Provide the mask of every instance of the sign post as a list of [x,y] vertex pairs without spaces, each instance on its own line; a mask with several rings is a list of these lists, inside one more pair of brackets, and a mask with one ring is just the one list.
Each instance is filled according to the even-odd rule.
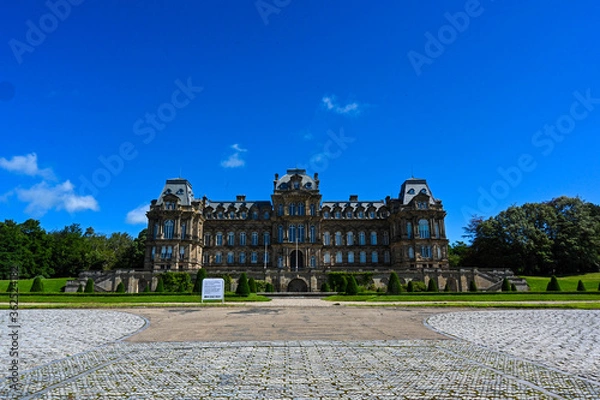
[[220,300],[224,303],[224,278],[205,278],[202,283],[202,291],[201,302],[204,302],[204,300]]

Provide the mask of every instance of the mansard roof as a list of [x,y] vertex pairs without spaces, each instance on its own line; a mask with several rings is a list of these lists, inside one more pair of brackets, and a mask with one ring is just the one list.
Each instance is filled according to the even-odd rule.
[[410,203],[415,196],[422,195],[428,196],[429,200],[429,204],[434,204],[438,202],[434,197],[425,179],[410,178],[405,181],[402,185],[400,190],[399,199],[402,205],[406,205]]
[[179,204],[186,206],[189,206],[194,200],[194,196],[192,190],[192,186],[190,182],[185,179],[178,178],[176,179],[167,179],[165,184],[160,195],[157,200],[157,205],[161,205],[164,201],[164,198],[170,196],[176,196],[179,200]]
[[[305,169],[299,169],[288,169],[286,174],[281,177],[276,176],[275,183],[275,191],[296,190],[306,190],[313,191],[318,190],[318,181],[316,181],[317,175],[313,178],[307,174]],[[299,182],[299,187],[294,187],[293,182]]]

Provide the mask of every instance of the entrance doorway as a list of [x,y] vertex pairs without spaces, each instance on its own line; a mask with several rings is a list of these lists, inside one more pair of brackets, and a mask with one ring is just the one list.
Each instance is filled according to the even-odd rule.
[[290,292],[308,292],[308,288],[307,284],[304,280],[297,278],[292,280],[291,280],[288,285],[287,291]]

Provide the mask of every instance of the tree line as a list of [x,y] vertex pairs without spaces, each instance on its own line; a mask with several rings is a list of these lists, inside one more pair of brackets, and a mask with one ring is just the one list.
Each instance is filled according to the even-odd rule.
[[569,275],[600,271],[600,206],[575,198],[565,196],[538,203],[527,203],[520,206],[512,206],[495,216],[485,219],[475,216],[465,228],[465,236],[472,243],[458,242],[450,246],[449,257],[451,266],[494,268],[508,268],[521,275]]
[[0,279],[9,279],[11,270],[16,265],[19,269],[19,278],[25,279],[41,276],[48,278],[55,277],[76,277],[82,271],[92,270],[137,269],[143,269],[146,235],[146,229],[142,230],[136,239],[126,233],[113,233],[109,235],[96,233],[93,228],[89,227],[84,231],[79,224],[72,224],[59,230],[49,232],[42,228],[38,220],[30,219],[22,223],[18,223],[12,220],[6,220],[0,223]]

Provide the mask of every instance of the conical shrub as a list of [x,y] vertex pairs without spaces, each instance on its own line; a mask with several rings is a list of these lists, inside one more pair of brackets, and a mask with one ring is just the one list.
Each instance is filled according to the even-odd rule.
[[396,273],[392,272],[389,279],[387,290],[387,294],[396,295],[400,294],[401,292],[401,284],[399,279]]
[[248,297],[250,294],[250,288],[248,282],[247,277],[245,273],[242,273],[239,279],[238,284],[236,291],[236,294],[243,297]]
[[546,291],[551,292],[560,292],[561,290],[561,288],[557,279],[556,276],[552,275],[551,278],[551,279],[547,286]]
[[38,276],[34,278],[30,291],[30,292],[35,293],[40,293],[44,291],[44,287],[42,279],[42,277]]

